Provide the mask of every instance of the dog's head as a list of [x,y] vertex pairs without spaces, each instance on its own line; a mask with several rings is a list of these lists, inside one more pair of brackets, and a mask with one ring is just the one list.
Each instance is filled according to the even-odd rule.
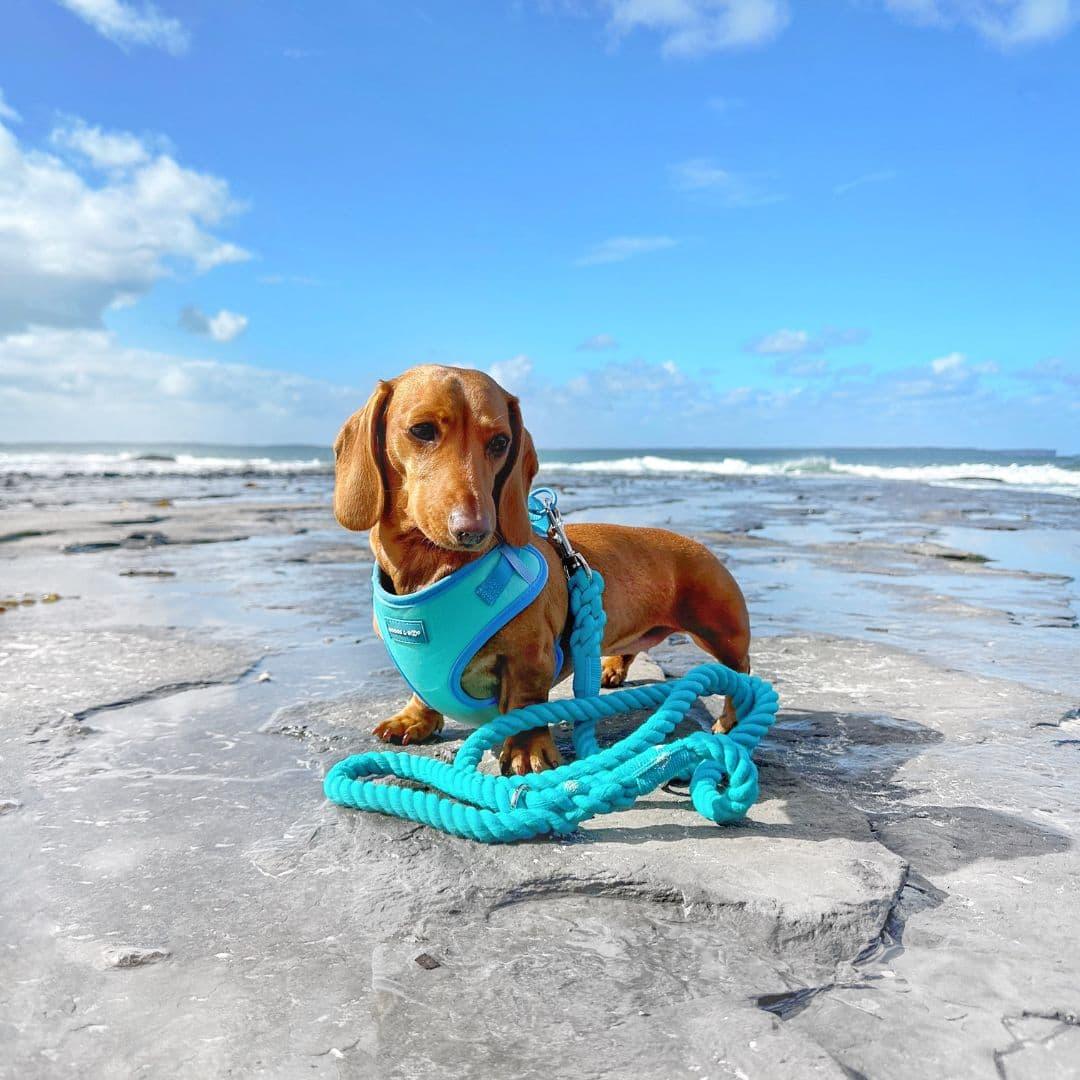
[[487,550],[498,535],[514,547],[527,544],[531,534],[526,495],[539,466],[531,437],[522,424],[518,400],[479,370],[421,365],[378,385],[365,406],[345,422],[335,443],[336,472],[334,502],[336,519],[348,529],[365,530],[386,519],[405,531],[415,528],[439,548],[462,552]]

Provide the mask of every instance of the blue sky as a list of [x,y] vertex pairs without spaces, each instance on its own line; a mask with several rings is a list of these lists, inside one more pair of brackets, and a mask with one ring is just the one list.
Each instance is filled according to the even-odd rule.
[[105,0],[8,0],[0,57],[0,439],[160,439],[327,442],[377,380],[418,362],[460,363],[488,369],[523,397],[526,417],[541,446],[944,445],[1080,447],[1080,6],[1071,0],[553,0],[322,4]]

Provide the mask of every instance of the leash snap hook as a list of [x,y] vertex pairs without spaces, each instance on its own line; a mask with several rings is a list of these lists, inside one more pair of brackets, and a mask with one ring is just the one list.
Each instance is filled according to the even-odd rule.
[[584,570],[588,579],[592,579],[592,570],[584,556],[573,547],[565,532],[561,515],[554,503],[550,503],[546,508],[550,523],[548,532],[549,538],[556,547],[560,555],[566,573],[569,578],[579,569]]
[[529,502],[535,501],[541,509],[531,512],[536,516],[542,513],[548,522],[547,537],[556,549],[563,564],[564,571],[569,579],[579,569],[584,571],[588,579],[592,580],[592,570],[584,556],[573,547],[566,534],[561,514],[557,507],[557,495],[551,488],[537,488],[530,493]]

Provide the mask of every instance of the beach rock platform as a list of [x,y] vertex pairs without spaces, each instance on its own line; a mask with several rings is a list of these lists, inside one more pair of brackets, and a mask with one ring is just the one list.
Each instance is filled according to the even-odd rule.
[[[340,757],[380,747],[370,728],[401,705],[402,685],[371,630],[364,539],[336,531],[322,505],[159,510],[152,524],[131,524],[140,514],[48,511],[14,514],[0,553],[0,591],[14,600],[0,619],[0,1077],[64,1076],[745,1078],[1080,1077],[1080,686],[1023,680],[994,606],[954,597],[939,577],[928,594],[905,598],[905,632],[849,634],[776,615],[752,650],[755,671],[778,687],[783,711],[758,752],[763,797],[744,823],[720,828],[699,817],[678,787],[656,792],[632,809],[588,822],[573,836],[489,848],[404,821],[341,809],[322,798],[321,777]],[[903,540],[885,557],[814,540],[799,552],[824,574],[876,574],[882,566],[926,568],[999,587],[994,569]],[[916,649],[905,638],[940,629],[947,604],[958,627],[1000,641],[1001,671]],[[783,548],[733,532],[713,537],[752,597],[778,575]],[[630,681],[679,675],[704,655],[678,636],[636,661]],[[400,752],[451,758],[467,732],[450,723],[437,741]],[[686,723],[708,724],[721,702],[710,699]],[[882,586],[905,584],[904,574],[877,574]],[[1046,582],[1024,581],[1030,604]],[[142,529],[165,540],[129,542]]]

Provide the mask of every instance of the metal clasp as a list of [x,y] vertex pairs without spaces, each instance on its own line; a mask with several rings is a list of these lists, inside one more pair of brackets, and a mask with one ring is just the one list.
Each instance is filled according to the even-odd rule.
[[547,536],[558,552],[568,578],[578,569],[584,570],[588,578],[592,578],[592,570],[584,556],[574,548],[566,534],[561,514],[557,507],[557,497],[555,492],[547,488],[540,488],[533,491],[529,497],[540,504],[548,521]]

